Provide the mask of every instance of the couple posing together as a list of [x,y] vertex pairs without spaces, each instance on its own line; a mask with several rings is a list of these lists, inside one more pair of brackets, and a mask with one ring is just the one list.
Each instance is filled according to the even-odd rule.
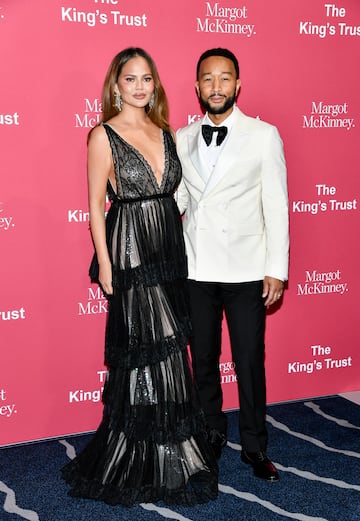
[[[288,220],[286,170],[281,139],[275,126],[244,115],[235,104],[240,89],[239,66],[235,54],[224,48],[209,49],[200,56],[197,66],[195,88],[206,116],[174,134],[169,126],[167,99],[154,60],[141,48],[127,48],[114,57],[104,80],[102,123],[90,132],[88,147],[88,179],[90,222],[95,254],[90,270],[92,280],[98,282],[109,300],[105,339],[105,359],[108,375],[103,394],[103,419],[92,440],[80,454],[62,469],[63,476],[71,486],[70,495],[126,505],[162,500],[169,504],[198,504],[216,498],[218,489],[218,460],[226,443],[226,417],[223,413],[219,366],[223,312],[227,320],[240,397],[239,428],[243,462],[252,466],[255,476],[268,481],[278,481],[278,471],[267,456],[266,395],[264,360],[265,309],[281,299],[287,274],[288,252]],[[106,193],[112,202],[105,220],[104,213]],[[187,342],[191,349],[192,369],[188,363]],[[234,466],[234,472],[240,472],[240,463]]]

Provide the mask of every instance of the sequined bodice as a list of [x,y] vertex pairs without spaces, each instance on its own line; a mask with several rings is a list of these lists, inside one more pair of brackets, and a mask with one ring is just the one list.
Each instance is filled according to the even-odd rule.
[[109,139],[113,157],[115,172],[117,197],[126,199],[148,197],[157,194],[172,194],[176,190],[181,178],[181,167],[179,159],[176,152],[175,144],[170,133],[166,131],[162,131],[164,146],[164,152],[165,156],[163,176],[160,187],[150,165],[139,151],[127,142],[108,124],[103,124]]

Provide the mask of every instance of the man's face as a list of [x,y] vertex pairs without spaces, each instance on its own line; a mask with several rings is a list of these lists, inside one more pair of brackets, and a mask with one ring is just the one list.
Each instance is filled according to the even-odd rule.
[[233,62],[227,58],[219,56],[212,56],[202,61],[200,65],[198,80],[195,85],[201,103],[205,109],[210,114],[221,114],[230,113],[240,86],[240,80],[236,78],[236,72]]

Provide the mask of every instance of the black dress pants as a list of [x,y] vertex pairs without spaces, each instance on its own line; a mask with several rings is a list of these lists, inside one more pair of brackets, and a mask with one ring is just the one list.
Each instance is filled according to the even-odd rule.
[[199,393],[200,402],[205,414],[209,429],[216,429],[226,435],[226,417],[222,410],[222,394],[219,364],[221,349],[222,321],[224,312],[227,321],[230,337],[232,356],[237,377],[240,405],[239,426],[242,448],[250,452],[265,451],[267,445],[266,416],[266,390],[264,360],[265,305],[262,297],[263,281],[239,283],[218,283],[189,280],[188,284],[190,300],[190,307],[193,330],[190,340],[190,345],[195,383]]

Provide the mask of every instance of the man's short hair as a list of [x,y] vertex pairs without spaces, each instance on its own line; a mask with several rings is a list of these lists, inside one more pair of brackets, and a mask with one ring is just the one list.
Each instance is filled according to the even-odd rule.
[[206,59],[213,56],[218,56],[226,58],[232,61],[234,65],[236,73],[236,79],[240,78],[239,77],[239,66],[238,61],[236,57],[230,50],[223,48],[214,48],[206,51],[201,55],[198,61],[196,70],[196,74],[197,80],[199,77],[199,72],[201,63]]

